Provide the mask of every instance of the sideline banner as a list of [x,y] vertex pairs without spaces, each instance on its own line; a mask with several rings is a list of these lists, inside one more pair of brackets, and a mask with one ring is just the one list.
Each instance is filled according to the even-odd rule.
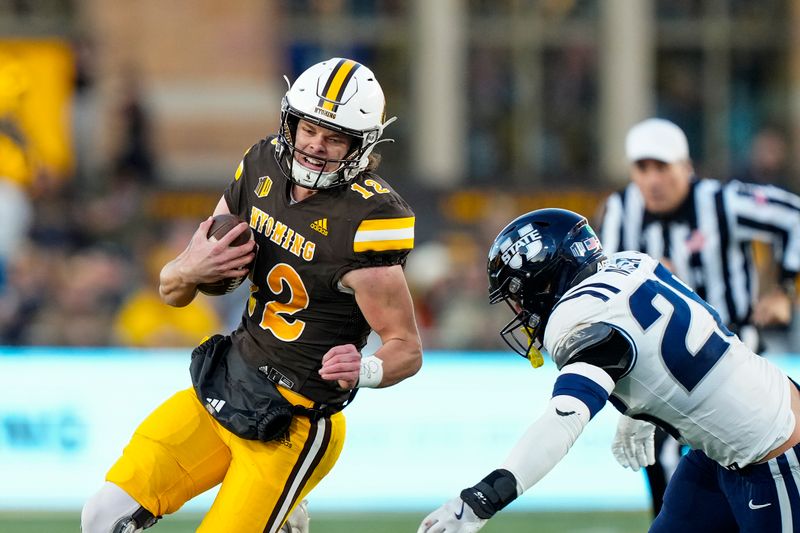
[[[54,177],[63,178],[71,176],[74,165],[73,142],[70,129],[72,103],[76,72],[76,59],[69,43],[60,39],[18,39],[2,38],[0,42],[0,133],[0,143],[4,139],[22,143],[22,151],[33,160],[34,166]],[[30,186],[36,177],[32,167],[21,171],[17,166],[9,167],[9,162],[0,157],[0,168],[15,175],[6,176],[20,182],[22,186]]]
[[[523,359],[504,353],[429,352],[419,374],[395,386],[380,390],[364,389],[345,411],[348,423],[346,446],[334,470],[311,494],[315,511],[393,511],[433,509],[498,466],[521,434],[539,414],[550,395],[556,372],[551,362],[534,371]],[[76,510],[102,484],[105,472],[117,458],[136,426],[151,410],[176,391],[190,386],[188,367],[190,350],[56,349],[0,349],[0,509]],[[609,450],[618,415],[609,404],[594,418],[567,457],[545,479],[510,506],[518,510],[561,509],[647,509],[648,501],[644,475],[618,467]],[[800,377],[800,366],[794,357],[770,357],[791,375]],[[204,510],[210,505],[216,491],[209,491],[186,505],[187,510]]]

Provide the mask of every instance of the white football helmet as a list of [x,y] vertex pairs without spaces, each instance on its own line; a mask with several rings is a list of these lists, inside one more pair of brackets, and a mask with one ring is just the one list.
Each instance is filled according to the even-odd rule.
[[[311,189],[324,189],[341,185],[353,179],[368,166],[370,154],[378,143],[393,140],[387,139],[379,141],[386,126],[394,121],[396,116],[384,122],[385,104],[384,94],[372,71],[360,63],[344,58],[333,58],[312,66],[302,73],[286,92],[281,105],[281,122],[276,153],[279,165],[288,179],[300,186]],[[354,139],[350,152],[342,160],[326,160],[327,163],[338,163],[337,169],[331,172],[308,169],[295,160],[295,151],[303,153],[294,143],[299,119],[348,135]],[[317,159],[318,155],[304,154]]]

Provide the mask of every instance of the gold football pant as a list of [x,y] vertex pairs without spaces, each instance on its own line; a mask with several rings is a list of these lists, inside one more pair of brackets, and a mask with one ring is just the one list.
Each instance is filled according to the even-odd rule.
[[[119,460],[113,465],[106,477],[107,481],[117,484],[146,509],[157,516],[175,512],[188,500],[222,482],[219,492],[197,531],[211,532],[276,532],[294,507],[332,468],[341,452],[345,435],[345,417],[341,412],[313,423],[307,417],[297,416],[292,420],[288,439],[264,442],[239,438],[216,422],[198,400],[193,389],[189,388],[174,395],[155,410],[138,427]],[[282,394],[292,403],[312,407],[314,403],[297,393],[278,387]]]

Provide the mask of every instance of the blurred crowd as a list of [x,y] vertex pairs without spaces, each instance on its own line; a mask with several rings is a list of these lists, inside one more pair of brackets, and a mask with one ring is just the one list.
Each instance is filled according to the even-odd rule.
[[[196,345],[206,334],[236,328],[249,290],[246,283],[232,294],[220,297],[199,296],[188,308],[176,309],[162,304],[157,293],[159,269],[184,248],[203,215],[165,219],[152,207],[160,192],[151,153],[142,147],[147,139],[143,109],[130,114],[135,123],[113,166],[99,186],[87,187],[85,179],[52,180],[42,173],[25,191],[30,204],[28,222],[13,246],[3,251],[0,272],[0,345],[121,346],[151,347]],[[426,349],[493,350],[503,348],[498,332],[509,316],[505,308],[487,305],[485,255],[490,242],[510,217],[521,210],[510,196],[494,195],[481,210],[484,214],[471,222],[427,232],[431,237],[418,241],[415,251],[410,255],[406,271]],[[785,142],[773,128],[756,137],[749,163],[741,169],[741,176],[751,181],[786,184]],[[210,194],[209,212],[228,179],[220,177],[220,189]],[[772,334],[779,348],[785,336]]]
[[[11,250],[3,252],[0,273],[0,345],[112,346],[161,347],[196,345],[206,334],[232,330],[238,324],[248,293],[247,283],[229,295],[218,297],[200,296],[186,308],[178,309],[164,305],[158,297],[158,275],[162,266],[184,248],[202,217],[163,218],[154,213],[153,204],[160,191],[157,183],[141,175],[136,165],[120,164],[96,191],[80,187],[80,180],[41,181],[28,192],[31,215],[26,230]],[[417,319],[426,349],[483,350],[503,349],[498,332],[511,315],[501,306],[489,306],[486,292],[485,257],[488,245],[510,216],[520,210],[509,197],[497,195],[484,210],[487,214],[473,223],[434,231],[431,238],[419,240],[407,263],[406,273],[415,303]],[[759,142],[769,154],[761,154],[744,170],[752,181],[774,180],[774,131],[768,132],[770,138]],[[778,347],[785,346],[785,335],[771,334]],[[220,194],[228,178],[220,178]]]
[[[226,297],[199,296],[188,308],[176,309],[162,304],[157,293],[160,268],[183,249],[202,218],[210,213],[231,176],[220,176],[217,189],[203,192],[208,201],[205,210],[170,209],[168,192],[176,199],[190,191],[167,191],[159,177],[157,155],[152,146],[148,109],[137,84],[135,73],[131,71],[118,111],[119,135],[105,169],[91,165],[94,147],[87,142],[91,119],[92,72],[80,42],[75,51],[78,62],[72,104],[74,162],[66,176],[40,164],[18,121],[18,106],[29,87],[10,62],[0,58],[0,182],[0,345],[115,346],[159,347],[196,345],[207,334],[235,329],[243,312],[248,290],[247,283]],[[442,203],[416,205],[413,198],[431,197],[434,192],[401,190],[417,211],[417,242],[406,268],[424,346],[428,349],[485,350],[504,349],[498,332],[510,316],[502,306],[489,306],[486,292],[485,259],[490,242],[510,218],[530,209],[546,206],[520,203],[520,198],[497,193],[488,180],[478,189],[483,205],[479,214],[445,224],[430,212],[444,210]],[[789,150],[784,132],[769,125],[757,134],[731,177],[792,188],[789,172]],[[489,177],[500,171],[497,166],[471,161]],[[590,207],[559,205],[594,215]],[[486,85],[487,94],[494,94],[496,88]],[[597,206],[604,196],[595,192]],[[476,139],[475,147],[489,145]]]
[[106,191],[95,195],[73,190],[71,181],[41,187],[31,199],[32,218],[24,239],[4,259],[0,303],[0,343],[15,345],[104,346],[118,344],[145,346],[185,344],[200,338],[212,327],[218,327],[219,317],[208,302],[199,300],[191,312],[173,314],[158,302],[157,277],[161,259],[186,243],[182,240],[195,228],[193,224],[174,223],[163,231],[143,216],[143,202],[147,193],[145,188],[130,177],[117,176]]
[[[54,179],[47,173],[30,169],[32,176],[26,186],[14,189],[26,199],[4,215],[12,221],[0,228],[4,245],[0,247],[0,345],[121,346],[150,347],[193,346],[209,333],[232,330],[238,324],[247,296],[247,283],[226,297],[199,296],[188,308],[176,309],[162,304],[157,293],[160,267],[182,250],[203,216],[163,217],[152,207],[161,193],[153,154],[148,146],[147,113],[134,92],[121,110],[127,129],[110,167],[101,178],[76,175],[66,179]],[[485,262],[486,248],[511,215],[522,212],[512,197],[493,195],[475,221],[450,227],[418,228],[430,238],[420,239],[405,268],[415,304],[425,349],[492,350],[504,348],[498,332],[507,319],[507,310],[487,304]],[[778,131],[770,128],[756,137],[751,156],[739,173],[747,180],[787,185],[785,142]],[[0,157],[0,175],[11,175],[13,157]],[[222,176],[217,190],[209,195],[208,213],[229,179]],[[15,183],[6,177],[0,181],[5,186]]]
[[[158,277],[161,267],[184,249],[201,218],[195,217],[165,219],[152,214],[153,199],[159,189],[129,168],[111,174],[102,190],[90,192],[76,188],[74,180],[42,184],[29,199],[32,215],[24,235],[3,259],[0,287],[0,345],[108,346],[117,345],[142,347],[191,346],[213,332],[231,330],[237,325],[247,297],[247,283],[231,294],[219,297],[200,296],[186,308],[178,309],[164,305],[158,297]],[[501,227],[499,220],[480,236],[468,231],[455,231],[419,244],[408,260],[407,275],[416,306],[417,317],[427,347],[475,350],[500,348],[499,330],[507,310],[489,309],[486,292],[485,261],[486,245]],[[220,192],[226,180],[220,179]]]
[[[247,283],[230,295],[219,297],[200,296],[186,308],[174,309],[162,303],[157,292],[160,267],[183,250],[202,218],[209,214],[230,177],[221,175],[218,190],[206,192],[207,210],[176,216],[180,209],[171,210],[157,175],[157,162],[150,146],[147,111],[136,90],[131,90],[119,111],[123,132],[109,167],[97,175],[86,169],[78,141],[73,175],[56,176],[38,163],[22,137],[14,134],[10,112],[5,128],[0,122],[0,183],[6,203],[0,224],[0,345],[169,347],[195,345],[206,335],[235,328],[243,311],[248,289]],[[505,310],[488,310],[484,263],[487,246],[505,220],[481,220],[471,224],[478,232],[463,228],[420,241],[408,264],[407,272],[427,348],[491,349],[500,348],[499,327]],[[75,104],[80,106],[81,88],[91,82],[80,76]],[[488,210],[507,217],[508,206]],[[76,110],[76,121],[80,123],[81,111]],[[179,198],[183,192],[172,191]]]
[[157,295],[158,275],[161,265],[184,247],[199,221],[177,219],[166,222],[153,216],[150,206],[158,188],[154,156],[150,146],[147,114],[134,83],[129,84],[118,113],[122,132],[107,169],[91,170],[87,162],[96,148],[87,143],[86,129],[91,121],[92,73],[79,45],[75,47],[78,60],[74,88],[70,88],[74,135],[74,164],[68,165],[69,171],[55,169],[44,160],[25,125],[25,100],[34,89],[34,82],[12,57],[0,58],[0,216],[0,345],[113,346],[187,346],[195,344],[205,335],[221,329],[225,321],[224,308],[201,297],[186,310],[178,310],[162,305]]

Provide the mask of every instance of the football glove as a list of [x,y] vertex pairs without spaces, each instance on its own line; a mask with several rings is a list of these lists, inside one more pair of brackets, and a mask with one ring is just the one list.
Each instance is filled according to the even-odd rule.
[[417,533],[474,533],[480,530],[488,520],[477,517],[472,508],[460,497],[456,497],[446,503],[431,513],[426,517],[418,528]]
[[309,522],[310,520],[307,507],[307,500],[304,499],[297,505],[279,531],[279,533],[309,533]]
[[655,463],[654,439],[655,426],[648,422],[631,418],[621,414],[612,446],[612,452],[618,463],[624,467],[637,471],[641,468],[651,465]]

